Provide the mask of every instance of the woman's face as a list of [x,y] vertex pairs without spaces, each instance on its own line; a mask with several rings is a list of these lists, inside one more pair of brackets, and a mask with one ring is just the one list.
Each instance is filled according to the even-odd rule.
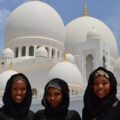
[[63,96],[61,91],[53,87],[49,87],[51,88],[48,88],[47,96],[47,100],[50,106],[54,108],[58,107],[62,102],[63,98]]
[[16,103],[20,103],[24,100],[26,93],[27,89],[26,84],[24,81],[20,80],[17,80],[13,82],[11,90],[11,96],[14,102]]
[[111,87],[109,80],[103,76],[98,76],[100,77],[96,77],[94,82],[93,89],[94,93],[97,97],[101,99],[104,98],[110,93]]

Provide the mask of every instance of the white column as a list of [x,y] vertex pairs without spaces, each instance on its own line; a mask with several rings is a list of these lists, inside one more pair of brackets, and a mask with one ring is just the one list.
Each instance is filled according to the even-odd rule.
[[26,56],[29,56],[29,46],[26,46]]
[[53,48],[49,47],[49,54],[48,56],[51,60],[52,56],[52,49]]
[[37,45],[35,45],[34,48],[34,55],[35,57],[35,52],[37,49]]

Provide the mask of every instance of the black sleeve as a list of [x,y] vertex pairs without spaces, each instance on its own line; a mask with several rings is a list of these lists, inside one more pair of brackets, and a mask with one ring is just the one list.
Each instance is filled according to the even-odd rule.
[[80,114],[76,111],[74,110],[69,110],[68,113],[67,120],[81,120]]
[[33,111],[29,110],[28,117],[27,115],[28,118],[26,119],[33,120],[34,120],[34,115],[35,115]]
[[35,115],[34,120],[43,120],[45,118],[44,111],[45,110],[40,110],[36,112]]
[[0,112],[0,120],[9,120],[9,118],[7,118],[7,117],[4,113]]

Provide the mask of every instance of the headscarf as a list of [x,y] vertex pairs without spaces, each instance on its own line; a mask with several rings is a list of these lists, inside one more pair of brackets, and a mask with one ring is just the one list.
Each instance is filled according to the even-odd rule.
[[[84,98],[83,97],[84,101],[83,116],[83,120],[84,120],[84,116],[85,117],[87,118],[88,116],[88,120],[92,120],[93,118],[98,116],[109,108],[113,106],[111,105],[117,100],[119,99],[116,98],[117,88],[117,82],[115,77],[112,72],[102,67],[100,67],[98,68],[92,72],[90,76],[89,75],[88,83],[87,87],[85,91]],[[97,97],[96,96],[93,91],[94,80],[95,80],[96,75],[100,74],[98,73],[99,71],[107,77],[108,77],[109,83],[110,81],[110,85],[111,87],[110,92],[108,96],[102,99],[100,99]],[[87,120],[86,118],[85,120]]]
[[[15,74],[10,77],[10,78],[7,82],[5,90],[3,97],[3,102],[4,104],[2,108],[3,108],[3,111],[4,109],[7,113],[8,114],[13,117],[18,117],[16,118],[21,117],[27,115],[31,104],[32,98],[32,93],[31,86],[29,82],[27,77],[23,74],[21,73],[17,73],[19,74]],[[27,89],[25,97],[23,101],[21,102],[23,103],[15,103],[12,99],[11,95],[11,91],[12,85],[14,81],[18,81],[16,80],[21,80],[25,82],[26,84]]]
[[[58,117],[60,116],[61,117],[66,115],[68,110],[69,102],[69,89],[67,84],[64,80],[57,78],[51,80],[46,84],[43,97],[42,102],[42,104],[45,108],[45,112],[46,116],[50,117],[49,116],[53,117],[57,116]],[[47,96],[48,88],[51,88],[49,87],[53,87],[61,91],[63,96],[63,99],[61,104],[56,108],[52,108],[49,104],[47,100]]]

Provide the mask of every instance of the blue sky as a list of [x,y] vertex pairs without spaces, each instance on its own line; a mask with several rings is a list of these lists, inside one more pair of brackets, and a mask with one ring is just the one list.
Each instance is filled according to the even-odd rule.
[[[86,0],[87,2],[88,12],[89,16],[91,16],[97,18],[102,21],[111,29],[115,36],[117,40],[118,50],[119,56],[120,54],[120,12],[119,14],[120,8],[120,0]],[[72,20],[78,17],[83,16],[83,12],[84,0],[41,0],[47,3],[55,8],[61,16],[63,20],[65,25],[71,21]],[[6,23],[8,17],[13,10],[18,6],[30,0],[0,0],[0,56],[3,49],[4,43],[4,27]]]

